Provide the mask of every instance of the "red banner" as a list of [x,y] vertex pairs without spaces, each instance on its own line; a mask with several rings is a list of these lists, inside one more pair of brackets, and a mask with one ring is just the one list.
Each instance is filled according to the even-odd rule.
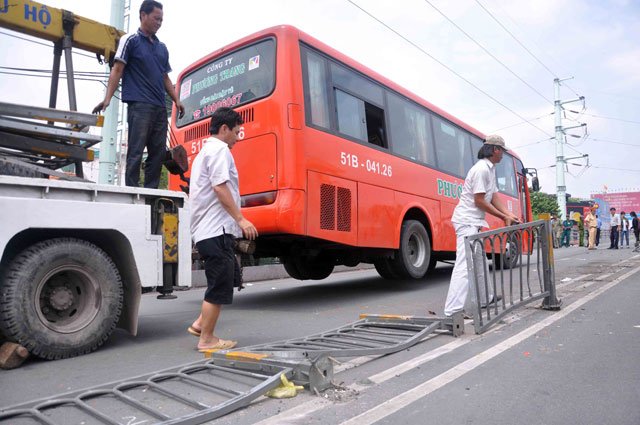
[[621,193],[614,193],[592,194],[591,199],[601,199],[605,201],[609,204],[609,208],[615,207],[618,212],[623,211],[628,212],[633,211],[640,212],[640,192],[625,192]]

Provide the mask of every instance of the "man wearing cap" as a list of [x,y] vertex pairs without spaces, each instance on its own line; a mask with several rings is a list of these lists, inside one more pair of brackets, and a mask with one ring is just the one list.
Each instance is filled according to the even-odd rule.
[[[457,235],[457,246],[456,261],[452,274],[444,311],[446,316],[451,316],[456,313],[463,311],[469,288],[469,279],[467,274],[466,253],[464,243],[464,237],[478,233],[484,227],[489,227],[484,216],[488,213],[503,220],[507,226],[520,221],[512,212],[508,210],[496,194],[498,190],[496,184],[495,165],[501,161],[504,153],[507,149],[503,138],[496,135],[490,135],[486,139],[477,156],[479,160],[470,170],[466,176],[459,202],[455,209],[451,220]],[[482,303],[493,302],[494,298],[490,284],[489,295],[478,294]],[[480,252],[474,254],[485,254]]]
[[589,241],[588,250],[596,250],[595,245],[597,229],[598,225],[597,220],[595,213],[596,209],[595,207],[591,207],[591,208],[584,220],[584,224],[588,229]]

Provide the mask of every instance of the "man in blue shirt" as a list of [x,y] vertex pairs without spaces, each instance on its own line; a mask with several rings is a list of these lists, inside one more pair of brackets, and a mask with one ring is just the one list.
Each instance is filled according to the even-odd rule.
[[567,218],[562,223],[562,228],[563,230],[561,242],[560,247],[564,246],[569,247],[570,245],[570,241],[571,231],[573,226],[573,222]]
[[597,223],[596,242],[595,241],[596,248],[599,244],[600,234],[601,231],[602,221],[599,217],[599,215],[596,215]]
[[122,77],[122,100],[128,104],[128,144],[125,181],[127,186],[139,186],[140,167],[145,146],[147,150],[147,158],[145,162],[145,173],[144,188],[158,188],[163,160],[165,156],[168,121],[165,103],[165,90],[175,102],[181,118],[184,114],[184,107],[177,96],[168,74],[171,70],[167,48],[155,35],[161,26],[163,19],[162,3],[151,0],[144,0],[140,8],[140,28],[134,33],[127,34],[120,39],[115,58],[115,62],[110,74],[105,99],[94,108],[93,112],[97,113],[106,109]]

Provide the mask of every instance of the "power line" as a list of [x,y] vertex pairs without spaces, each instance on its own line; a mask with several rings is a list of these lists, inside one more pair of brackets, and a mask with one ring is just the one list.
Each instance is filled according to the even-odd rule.
[[551,113],[545,114],[535,118],[530,119],[527,121],[523,121],[504,127],[494,130],[493,130],[489,133],[496,133],[500,131],[520,125],[527,123],[529,121],[533,122],[546,117],[553,115],[555,113]]
[[539,144],[544,142],[553,140],[553,138],[549,138],[547,139],[540,140],[533,142],[529,143],[519,146],[514,146],[514,149],[517,150],[527,147]]
[[452,20],[428,0],[423,0],[428,4],[442,16],[453,25],[468,38],[472,41],[486,53],[513,75],[517,78],[524,84],[541,97],[548,102],[553,105],[553,102],[541,93],[527,82],[512,70],[471,36],[466,32]]
[[[52,74],[54,71],[47,69],[38,69],[26,68],[12,67],[0,66],[0,69],[4,69],[14,71],[16,71]],[[78,71],[74,70],[74,75],[92,76],[101,77],[106,77],[110,74],[106,72],[82,71]],[[66,70],[60,70],[60,74],[66,74]]]
[[612,120],[630,123],[639,124],[640,124],[640,121],[629,120],[611,117],[599,116],[599,115],[584,113],[582,114],[598,118]]
[[601,169],[618,171],[633,172],[640,172],[640,170],[636,169],[637,170],[629,169],[624,169],[608,167],[604,167],[596,166],[592,165],[591,167]]
[[[501,27],[534,59],[542,66],[555,78],[557,78],[556,72],[554,72],[525,46],[520,40],[499,21],[489,10],[482,5],[479,0],[475,0],[478,5]],[[565,83],[564,85],[568,88],[577,96],[580,96],[575,90]]]
[[512,33],[487,9],[482,5],[479,0],[476,0],[476,2],[495,22],[501,27],[527,52],[542,66],[554,77],[557,75],[535,55]]
[[[44,45],[42,46],[53,47],[49,44],[45,43],[12,34],[6,32],[0,31],[0,34],[6,35],[12,37],[30,42],[35,44]],[[72,50],[72,53],[75,54],[82,56],[88,57],[96,60],[96,56],[94,56],[80,52],[79,52]]]
[[439,60],[422,48],[392,28],[384,22],[376,17],[372,14],[355,3],[351,0],[346,0],[350,3],[373,19],[417,49],[453,74],[498,104],[541,132],[550,137],[552,136],[544,130],[529,121],[516,112],[492,96],[445,64]]
[[602,139],[596,138],[591,138],[591,140],[607,143],[609,143],[623,145],[639,148],[640,148],[640,144],[636,144],[620,142]]
[[[48,75],[43,75],[31,74],[15,72],[4,71],[0,71],[0,74],[15,75],[19,76],[36,77],[45,78],[49,79],[52,77]],[[100,82],[104,82],[103,79],[90,78],[74,77],[75,80],[88,81]],[[61,73],[60,77],[66,79],[66,75],[62,74]]]

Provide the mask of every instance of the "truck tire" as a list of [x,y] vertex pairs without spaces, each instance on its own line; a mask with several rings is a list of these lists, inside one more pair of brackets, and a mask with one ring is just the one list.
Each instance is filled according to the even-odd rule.
[[84,240],[72,238],[54,238],[37,243],[18,254],[5,270],[0,289],[0,329],[9,340],[22,345],[32,354],[45,359],[61,359],[85,354],[93,351],[103,344],[113,331],[118,321],[123,305],[123,288],[119,271],[109,256],[97,246]]
[[321,280],[326,278],[333,272],[334,266],[333,264],[306,260],[304,257],[297,256],[283,258],[282,261],[283,265],[288,274],[293,278],[299,280]]
[[422,279],[429,269],[430,265],[435,267],[435,261],[432,262],[430,240],[427,232],[422,223],[416,220],[407,220],[402,223],[399,251],[393,260],[394,270],[401,278]]

